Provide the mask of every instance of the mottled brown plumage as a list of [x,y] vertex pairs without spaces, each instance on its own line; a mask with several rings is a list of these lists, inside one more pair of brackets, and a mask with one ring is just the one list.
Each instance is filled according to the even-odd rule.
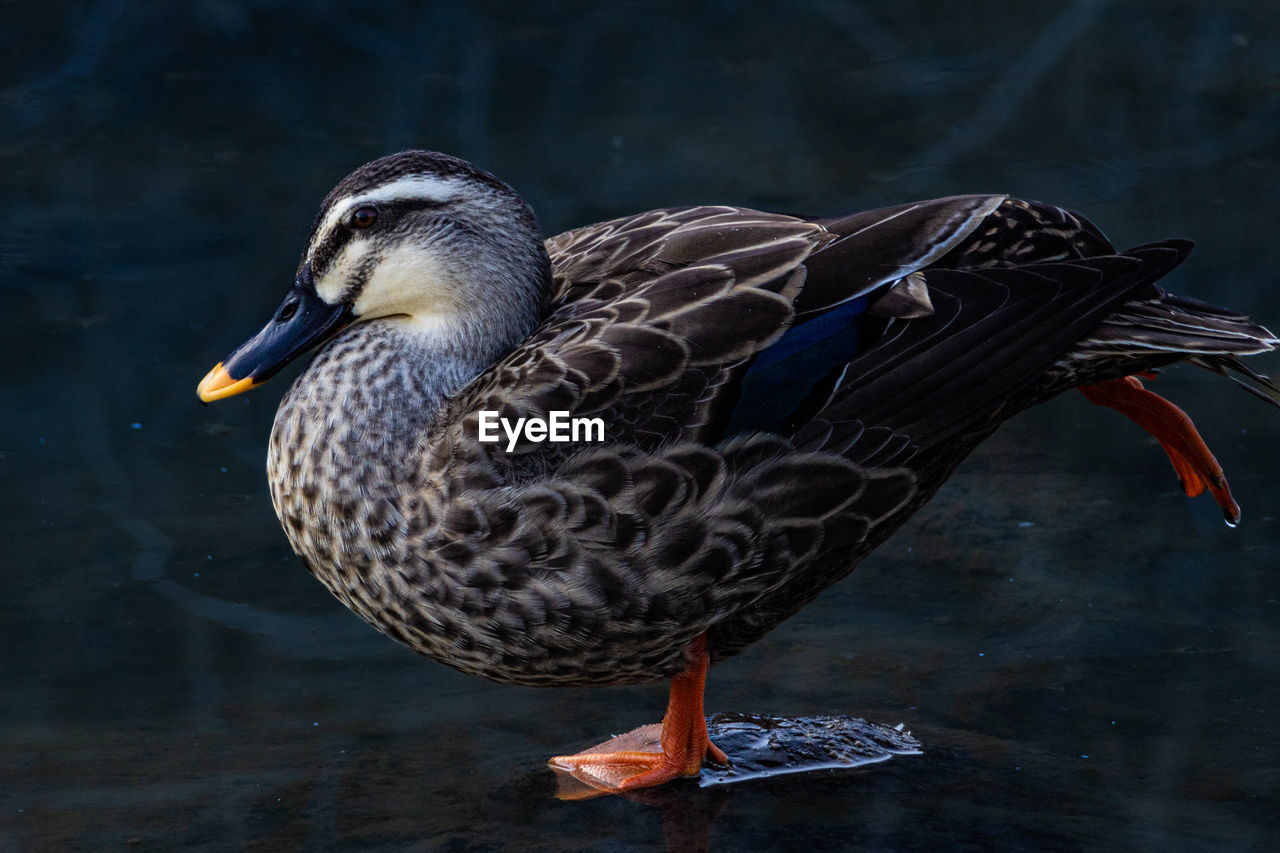
[[[571,231],[540,244],[528,208],[501,181],[447,155],[408,151],[358,169],[325,199],[292,295],[275,321],[286,332],[302,313],[331,311],[327,343],[282,401],[270,442],[268,470],[274,504],[295,551],[341,601],[385,633],[452,667],[497,681],[533,685],[608,685],[651,680],[681,673],[691,644],[705,633],[713,662],[738,652],[840,578],[929,499],[973,446],[1014,413],[1071,387],[1115,379],[1180,360],[1239,375],[1266,396],[1276,390],[1237,358],[1275,348],[1276,337],[1243,317],[1165,294],[1153,284],[1186,256],[1191,244],[1175,240],[1118,253],[1086,219],[1054,207],[997,196],[961,196],[818,221],[722,206],[658,210]],[[514,419],[562,410],[605,420],[604,443],[479,442],[479,411]],[[262,358],[269,326],[201,392],[263,378],[304,344]],[[361,203],[380,217],[367,231],[351,217]]]

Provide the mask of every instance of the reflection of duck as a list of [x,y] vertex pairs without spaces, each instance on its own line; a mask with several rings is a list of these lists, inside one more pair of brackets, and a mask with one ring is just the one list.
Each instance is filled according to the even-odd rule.
[[[508,186],[465,162],[437,153],[405,152],[370,163],[340,182],[321,207],[293,288],[265,328],[204,378],[199,395],[208,402],[257,385],[311,346],[325,346],[281,402],[267,462],[274,504],[294,549],[337,597],[383,632],[459,670],[504,682],[532,685],[607,685],[674,677],[660,754],[613,748],[557,760],[616,788],[641,787],[696,773],[705,755],[724,760],[704,732],[701,691],[707,663],[736,654],[840,578],[932,496],[968,452],[1011,414],[1073,387],[1124,412],[1161,439],[1190,495],[1209,487],[1232,521],[1238,514],[1219,468],[1186,416],[1127,376],[1181,360],[1236,373],[1268,395],[1277,389],[1237,360],[1280,343],[1243,317],[1165,294],[1152,283],[1184,258],[1191,245],[1174,240],[1117,253],[1091,223],[1058,208],[991,195],[947,198],[815,221],[721,206],[660,210],[571,231],[543,243],[529,208]],[[604,442],[552,443],[527,433],[513,446],[477,441],[481,410],[512,420],[563,411],[605,420]]]

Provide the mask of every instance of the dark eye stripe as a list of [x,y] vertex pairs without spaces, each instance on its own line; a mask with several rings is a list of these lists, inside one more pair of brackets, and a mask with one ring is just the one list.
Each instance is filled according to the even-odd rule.
[[[371,204],[362,204],[355,207],[337,227],[327,234],[316,248],[311,261],[312,269],[319,273],[323,271],[343,247],[360,229],[353,229],[350,225],[351,214],[363,207],[375,207]],[[376,206],[378,212],[377,221],[380,226],[385,227],[402,214],[412,211],[440,207],[448,203],[447,201],[418,198],[408,198],[379,202]]]

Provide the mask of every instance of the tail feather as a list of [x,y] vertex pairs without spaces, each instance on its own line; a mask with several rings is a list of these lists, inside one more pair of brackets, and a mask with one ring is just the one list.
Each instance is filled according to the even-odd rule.
[[1091,362],[1109,362],[1134,373],[1179,361],[1191,363],[1224,377],[1271,404],[1280,407],[1280,384],[1246,365],[1240,357],[1280,350],[1280,338],[1246,316],[1195,300],[1170,294],[1153,287],[1154,292],[1124,304],[1074,347],[1068,361],[1082,368]]
[[1280,384],[1268,376],[1255,371],[1233,354],[1219,354],[1189,358],[1188,362],[1213,372],[1228,379],[1241,388],[1280,409]]
[[1273,333],[1244,316],[1200,302],[1160,291],[1155,297],[1129,302],[1113,313],[1079,345],[1078,350],[1091,350],[1098,353],[1140,355],[1153,350],[1172,353],[1252,355],[1276,349],[1280,341]]

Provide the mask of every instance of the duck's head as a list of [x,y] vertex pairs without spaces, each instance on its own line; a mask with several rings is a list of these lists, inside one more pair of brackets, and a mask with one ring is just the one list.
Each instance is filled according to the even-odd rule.
[[325,341],[350,324],[381,319],[433,349],[472,361],[482,370],[520,342],[537,324],[550,280],[550,264],[532,210],[508,185],[465,161],[437,152],[407,151],[367,163],[340,182],[322,202],[293,285],[264,328],[216,366],[199,384],[198,394],[205,403],[233,395],[264,382],[293,359]]

